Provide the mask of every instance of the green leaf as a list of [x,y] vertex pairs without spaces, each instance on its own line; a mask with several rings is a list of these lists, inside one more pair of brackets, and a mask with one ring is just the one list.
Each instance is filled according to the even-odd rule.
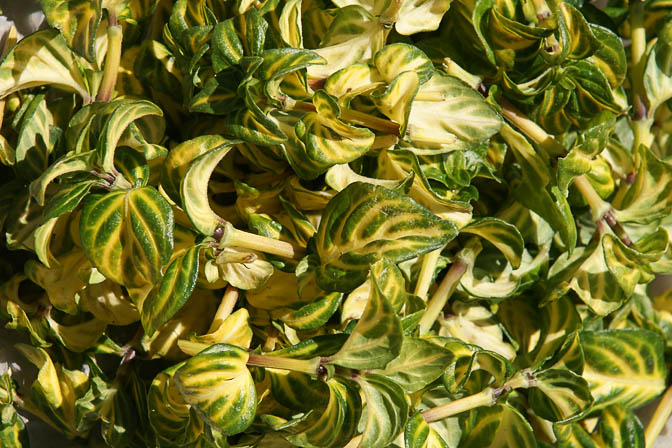
[[581,345],[584,351],[585,361],[583,376],[588,382],[594,401],[593,410],[603,409],[613,404],[623,405],[633,408],[640,407],[658,396],[665,388],[666,371],[663,352],[664,345],[663,340],[659,334],[643,329],[624,329],[622,330],[609,330],[597,332],[585,331],[581,333]]
[[617,405],[610,405],[601,412],[597,430],[594,437],[600,446],[615,447],[620,447],[645,448],[645,441],[644,428],[636,415],[628,408]]
[[40,205],[44,205],[47,187],[57,178],[62,175],[76,172],[87,171],[93,168],[93,162],[95,159],[95,150],[77,154],[69,154],[62,157],[51,165],[42,173],[40,177],[31,182],[30,187],[31,195],[37,200]]
[[557,440],[557,446],[560,448],[597,448],[598,446],[595,442],[581,425],[577,423],[562,424],[554,423],[552,427],[553,428],[553,432]]
[[173,212],[166,200],[152,186],[126,191],[115,191],[105,194],[93,194],[88,196],[84,202],[80,223],[80,232],[82,245],[87,256],[98,270],[109,279],[126,286],[137,285],[139,273],[150,281],[158,281],[161,275],[161,268],[169,261],[173,248]]
[[177,386],[185,401],[190,404],[199,416],[206,422],[225,435],[233,435],[242,432],[251,424],[256,412],[257,398],[253,379],[246,366],[248,352],[235,346],[223,344],[216,344],[206,349],[188,360],[176,371],[174,379]]
[[408,448],[448,448],[448,445],[441,437],[424,419],[421,413],[417,413],[408,420],[404,433],[405,446]]
[[303,144],[304,152],[298,151],[289,151],[290,162],[301,177],[312,179],[324,172],[330,167],[337,164],[347,163],[356,159],[368,152],[372,145],[375,137],[371,130],[350,125],[340,119],[341,112],[336,99],[322,90],[318,90],[313,97],[313,103],[317,111],[307,113],[296,123],[295,130],[296,136]]
[[384,369],[376,372],[397,383],[408,393],[417,392],[440,377],[444,372],[447,366],[452,363],[454,357],[452,353],[445,348],[420,338],[404,337],[399,355],[387,364]]
[[43,30],[32,34],[21,40],[6,56],[0,64],[0,97],[4,97],[14,92],[24,89],[47,84],[79,94],[83,99],[85,103],[89,102],[95,92],[83,75],[83,65],[67,46],[64,37],[56,30]]
[[466,448],[517,448],[536,447],[536,442],[532,428],[522,415],[513,407],[507,404],[499,404],[488,407],[477,408],[476,421],[475,425],[461,442],[460,446]]
[[538,416],[550,421],[564,421],[576,416],[588,408],[592,403],[592,397],[585,379],[571,371],[550,369],[534,374],[534,387],[530,389],[528,399],[531,407]]
[[74,210],[79,204],[88,194],[90,190],[96,183],[96,181],[84,181],[64,186],[53,196],[50,199],[43,209],[43,219],[46,220],[58,217]]
[[344,344],[338,352],[330,358],[334,364],[355,369],[377,369],[384,368],[388,363],[399,355],[402,345],[403,333],[401,323],[392,306],[380,288],[377,279],[372,276],[372,287],[368,302],[360,319]]
[[576,226],[568,204],[565,198],[553,183],[553,176],[544,160],[537,154],[527,140],[519,133],[515,131],[509,126],[505,124],[500,134],[509,146],[522,169],[522,181],[515,187],[514,194],[517,200],[540,216],[552,226],[559,233],[562,240],[571,252],[576,245],[577,233]]
[[160,282],[143,302],[141,314],[141,321],[147,335],[151,336],[159,327],[172,318],[175,313],[186,303],[195,287],[198,273],[200,245],[190,249],[182,256],[176,258],[168,267]]
[[70,48],[93,63],[96,57],[95,46],[96,37],[102,14],[101,1],[89,0],[40,0],[41,6],[49,25],[59,30]]
[[333,198],[326,207],[316,235],[317,254],[321,263],[317,271],[317,283],[326,290],[349,291],[364,281],[370,264],[381,258],[386,257],[395,263],[412,258],[439,248],[455,237],[457,232],[455,225],[451,222],[439,219],[428,210],[411,199],[382,187],[357,182],[350,185]]
[[358,377],[357,382],[363,391],[367,406],[363,434],[358,448],[380,448],[387,447],[403,429],[408,418],[409,410],[409,404],[402,388],[391,380],[376,374],[366,374]]
[[470,148],[484,141],[499,131],[502,125],[502,120],[498,113],[488,104],[482,96],[458,79],[435,72],[431,79],[422,85],[417,93],[408,118],[408,126],[404,139],[411,146],[432,153],[448,152],[454,150]]
[[627,60],[625,51],[621,38],[607,28],[591,23],[590,29],[600,45],[596,52],[589,57],[590,61],[601,69],[609,81],[612,88],[616,88],[622,84],[626,77],[627,71]]
[[474,221],[459,231],[459,232],[477,235],[489,242],[499,249],[505,256],[516,270],[520,266],[524,249],[524,241],[517,228],[511,224],[497,218],[482,218]]
[[669,48],[672,41],[672,22],[668,20],[658,34],[658,39],[648,52],[644,65],[643,84],[648,101],[648,118],[652,117],[659,106],[672,97],[672,58],[669,57]]
[[568,35],[569,48],[562,51],[567,51],[567,57],[571,59],[584,59],[594,54],[600,48],[601,44],[597,37],[593,35],[592,30],[588,23],[579,10],[570,4],[562,2],[558,6],[558,12],[557,16],[561,27],[565,28]]
[[182,202],[185,212],[196,229],[203,234],[209,236],[213,235],[216,229],[223,225],[224,221],[211,209],[208,197],[208,186],[211,175],[217,165],[232,148],[230,144],[219,145],[197,157],[191,162],[181,182],[181,192]]
[[324,326],[331,317],[337,310],[341,302],[342,297],[342,293],[334,292],[317,298],[315,301],[281,317],[280,319],[289,326],[297,330],[314,330]]

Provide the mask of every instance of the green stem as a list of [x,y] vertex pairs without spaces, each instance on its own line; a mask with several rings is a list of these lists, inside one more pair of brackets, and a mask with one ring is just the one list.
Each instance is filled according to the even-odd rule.
[[596,222],[604,218],[604,217],[611,208],[610,204],[602,199],[597,193],[585,175],[581,175],[574,178],[573,183],[574,185],[584,198],[588,204],[588,205],[591,210],[593,220]]
[[638,104],[644,100],[644,95],[642,81],[644,56],[646,52],[646,38],[645,17],[644,2],[640,0],[631,0],[630,5],[630,12],[629,16],[631,33],[631,79],[633,90],[633,104],[635,107],[635,113],[638,113],[638,106],[642,107],[644,103]]
[[111,13],[107,32],[108,40],[108,47],[105,59],[103,76],[96,99],[98,101],[102,101],[106,102],[111,99],[116,83],[120,65],[122,46],[122,29],[121,25],[116,24],[116,19]]
[[494,405],[499,397],[510,390],[515,389],[534,387],[536,382],[526,369],[518,372],[501,387],[489,387],[478,393],[458,399],[440,406],[435,407],[422,412],[423,417],[427,423],[433,422],[459,414],[463,412],[483,406],[490,406]]
[[419,323],[419,334],[422,335],[427,333],[431,328],[459,283],[459,280],[466,271],[468,266],[458,255],[458,259],[453,263],[439,285],[439,286],[429,301],[426,309]]
[[426,301],[429,290],[440,254],[442,250],[441,248],[423,255],[422,259],[420,272],[416,284],[414,294]]
[[279,357],[268,355],[262,355],[250,353],[247,363],[248,366],[252,366],[288,370],[305,373],[314,376],[318,376],[320,367],[320,358],[317,357],[307,360]]
[[645,435],[645,446],[648,448],[652,448],[657,438],[672,414],[672,386],[670,386],[663,396],[646,428]]
[[227,222],[224,227],[223,235],[219,243],[219,247],[233,246],[271,254],[290,259],[300,259],[304,254],[304,249],[299,246],[283,241],[243,231],[237,229]]

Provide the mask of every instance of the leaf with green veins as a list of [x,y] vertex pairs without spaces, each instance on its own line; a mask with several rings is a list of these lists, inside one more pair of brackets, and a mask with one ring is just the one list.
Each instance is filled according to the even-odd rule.
[[132,185],[136,187],[142,187],[147,185],[150,175],[150,168],[145,159],[140,153],[126,146],[118,148],[115,154],[115,166],[121,175]]
[[668,233],[660,227],[657,231],[645,236],[634,244],[636,249],[628,247],[618,238],[609,234],[603,236],[602,243],[606,265],[613,276],[628,297],[632,295],[637,283],[647,283],[653,279],[653,274],[648,265],[659,260],[668,249],[669,241]]
[[161,185],[171,199],[176,202],[180,202],[180,193],[182,180],[186,174],[192,161],[204,154],[221,147],[228,147],[238,143],[238,141],[230,140],[218,135],[204,135],[188,140],[181,143],[172,149],[166,158],[162,166],[161,179]]
[[[216,167],[231,149],[232,145],[218,145],[213,149],[199,155],[190,161],[188,168],[181,180],[180,192],[185,211],[191,222],[198,231],[205,235],[212,236],[217,228],[223,225],[223,220],[211,208],[208,198],[208,185],[211,176]],[[186,158],[192,157],[191,148]],[[204,149],[201,145],[198,149],[199,154]],[[180,161],[180,166],[185,165]]]
[[102,9],[99,1],[91,0],[40,0],[41,6],[49,25],[59,30],[64,37],[70,48],[90,61],[95,63],[95,41],[102,14]]
[[344,344],[337,353],[330,357],[330,362],[340,366],[356,369],[383,369],[388,363],[399,355],[402,345],[403,335],[401,323],[391,304],[382,291],[376,278],[372,276],[372,287],[367,305],[362,315]]
[[612,405],[602,410],[596,432],[593,436],[599,446],[643,448],[645,447],[644,429],[638,417],[630,409],[616,405]]
[[342,293],[335,292],[330,293],[318,298],[313,302],[302,307],[295,311],[286,314],[280,317],[285,324],[297,330],[314,330],[324,326],[336,311],[340,304],[342,297]]
[[392,262],[388,258],[384,258],[371,265],[370,269],[371,281],[376,283],[382,294],[389,302],[395,312],[399,313],[403,307],[407,302],[408,293],[406,291],[406,281],[400,269]]
[[592,33],[600,44],[599,48],[589,57],[590,61],[600,68],[606,76],[613,88],[620,86],[626,78],[627,70],[627,60],[625,51],[620,37],[607,28],[591,23],[590,26]]
[[493,406],[477,408],[476,424],[459,444],[465,448],[487,447],[492,448],[518,448],[537,447],[532,427],[514,407],[507,404],[498,404]]
[[401,74],[405,72],[412,72],[417,74],[418,80],[418,85],[423,84],[431,78],[435,71],[432,62],[426,55],[415,46],[403,43],[395,43],[386,46],[375,54],[373,62],[378,72],[387,83],[391,83]]
[[562,3],[558,5],[558,12],[557,16],[561,25],[566,31],[568,48],[563,50],[569,59],[584,59],[594,54],[601,47],[601,43],[593,33],[589,24],[578,9],[567,3]]
[[14,146],[14,152],[15,166],[19,175],[31,179],[43,173],[47,169],[49,158],[62,134],[61,129],[55,126],[55,120],[46,100],[46,94],[43,93],[28,97],[20,118],[16,116],[13,126],[19,135]]
[[392,80],[385,91],[371,93],[371,97],[378,110],[394,122],[400,124],[399,131],[400,135],[404,135],[406,131],[413,101],[420,85],[420,78],[417,72],[409,71],[400,74]]
[[531,407],[537,415],[550,421],[565,421],[579,415],[591,405],[593,400],[586,380],[572,371],[551,369],[534,374],[533,387],[529,391],[528,399]]
[[183,255],[177,258],[169,265],[159,283],[143,303],[141,314],[141,321],[147,335],[150,336],[167,321],[186,303],[194,289],[198,272],[200,246],[194,246]]
[[581,329],[581,319],[575,308],[575,306],[567,297],[563,297],[551,302],[542,308],[540,315],[541,321],[541,333],[531,357],[534,361],[533,367],[537,366],[559,352],[562,352],[562,345],[567,343],[567,338],[570,338],[573,333]]
[[557,440],[556,444],[560,448],[598,448],[598,446],[587,431],[578,423],[568,423],[564,424],[558,423],[554,423],[552,427],[553,428],[553,432]]
[[553,176],[544,160],[537,154],[527,140],[519,133],[515,131],[508,125],[504,125],[500,133],[511,149],[522,169],[522,181],[516,186],[513,194],[521,204],[538,214],[558,232],[571,253],[576,244],[577,232],[575,223],[568,204],[566,200],[557,187],[553,185]]
[[282,49],[276,49],[266,50],[261,54],[263,61],[255,73],[262,81],[269,81],[284,76],[297,70],[305,68],[312,65],[322,65],[326,63],[324,59],[313,51],[294,48],[284,48]]
[[468,148],[480,143],[498,132],[502,125],[502,120],[498,113],[488,104],[482,96],[458,79],[435,72],[432,77],[419,88],[409,114],[407,131],[404,139],[409,145],[430,153],[439,153]]
[[634,182],[623,196],[614,200],[614,216],[620,223],[629,223],[648,224],[656,221],[668,215],[672,209],[672,167],[668,162],[658,159],[651,150],[645,147],[637,149],[639,153],[640,166],[636,168],[638,174]]
[[388,189],[407,193],[413,182],[414,174],[412,171],[407,178],[399,180],[390,180],[366,177],[358,174],[347,164],[339,164],[331,167],[327,172],[325,177],[325,181],[330,187],[339,192],[346,188],[349,185],[355,182],[360,182],[379,185]]
[[[156,105],[146,100],[119,99],[114,101],[112,111],[106,119],[102,129],[102,133],[97,148],[99,155],[102,168],[107,172],[114,172],[114,163],[115,151],[118,144],[131,124],[138,121],[146,120],[150,120],[153,126],[163,129],[165,126],[163,119],[163,111]],[[163,134],[162,130],[159,134]]]
[[235,26],[233,18],[229,18],[217,24],[213,31],[211,45],[213,68],[216,74],[226,68],[237,65],[243,56],[244,50],[240,39],[236,32]]
[[405,394],[402,388],[392,381],[380,375],[370,373],[361,376],[356,380],[364,394],[367,407],[366,418],[361,440],[358,446],[362,448],[382,448],[389,445],[405,427],[409,412],[409,405]]
[[104,194],[91,194],[85,199],[80,224],[80,230],[82,245],[88,257],[96,268],[109,279],[126,286],[137,285],[139,274],[156,282],[160,277],[162,267],[169,261],[173,248],[173,211],[164,198],[151,186],[126,191],[119,190]]
[[454,223],[440,219],[413,200],[385,188],[357,182],[350,185],[331,200],[325,210],[316,235],[317,254],[321,263],[317,271],[317,284],[326,289],[348,291],[359,285],[365,280],[369,265],[382,257],[386,257],[395,262],[406,260],[441,247],[457,235]]
[[19,44],[10,51],[0,64],[0,97],[5,97],[14,92],[24,89],[47,84],[69,91],[77,93],[87,102],[91,99],[95,91],[82,74],[84,68],[88,68],[68,47],[63,36],[57,30],[44,30],[32,34],[21,40]]
[[325,407],[329,400],[331,394],[330,389],[325,383],[310,376],[304,373],[275,369],[271,369],[266,372],[270,377],[270,385],[274,398],[282,405],[295,410],[309,412],[314,406]]
[[303,143],[304,153],[298,152],[290,152],[291,161],[301,176],[308,179],[313,179],[334,165],[351,162],[369,151],[374,141],[374,134],[369,129],[353,126],[343,121],[340,117],[341,111],[335,98],[322,91],[317,91],[313,97],[313,102],[317,111],[307,113],[296,123],[295,132],[298,139]]
[[96,155],[95,151],[88,151],[88,152],[76,154],[69,154],[64,156],[55,162],[43,172],[41,176],[30,183],[30,190],[31,194],[41,205],[45,205],[45,199],[46,191],[51,182],[62,175],[77,172],[88,171],[93,168]]
[[[295,446],[308,447],[334,446],[340,440],[349,440],[348,435],[352,436],[354,428],[350,422],[352,410],[348,408],[354,404],[361,404],[358,392],[349,382],[342,379],[333,378],[326,381],[329,391],[329,399],[324,408],[317,412],[312,412],[309,418],[292,427],[284,438]],[[345,434],[340,432],[345,429]]]
[[483,218],[473,221],[459,232],[477,235],[489,242],[502,252],[516,270],[521,264],[524,247],[523,239],[516,227],[502,220],[495,218]]
[[591,410],[595,411],[614,404],[626,404],[630,407],[635,408],[644,405],[664,391],[666,371],[663,361],[663,339],[656,333],[641,329],[624,329],[622,330],[608,330],[597,332],[587,331],[581,332],[581,345],[586,359],[582,376],[588,382],[594,401]]
[[374,68],[366,64],[353,64],[330,75],[326,80],[323,88],[325,92],[337,98],[340,106],[349,107],[351,100],[359,95],[363,95],[374,90],[383,85],[384,81],[378,71]]
[[174,380],[185,402],[189,404],[204,421],[215,429],[227,435],[232,435],[242,432],[251,424],[255,414],[257,402],[257,398],[253,379],[246,366],[248,354],[245,350],[234,346],[223,344],[216,344],[204,350],[184,363],[175,373]]
[[404,433],[405,446],[408,448],[448,448],[448,445],[434,429],[425,421],[421,413],[417,413],[408,420]]
[[440,377],[454,358],[452,353],[445,348],[420,338],[404,337],[399,356],[390,361],[384,369],[375,372],[399,384],[406,392],[411,393],[419,391]]

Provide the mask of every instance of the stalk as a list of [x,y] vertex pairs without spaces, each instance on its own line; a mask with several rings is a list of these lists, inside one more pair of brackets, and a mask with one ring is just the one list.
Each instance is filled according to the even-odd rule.
[[672,386],[670,386],[664,394],[662,399],[658,405],[649,423],[646,428],[645,435],[645,446],[648,448],[652,448],[657,438],[664,427],[672,412]]
[[305,373],[314,376],[318,376],[320,365],[320,358],[316,357],[308,360],[279,357],[268,355],[262,355],[250,353],[247,363],[248,366],[252,366],[288,370]]
[[482,406],[491,406],[496,404],[498,398],[505,393],[513,389],[534,387],[535,381],[526,370],[518,372],[508,381],[501,387],[497,388],[493,387],[489,387],[478,393],[458,399],[440,406],[435,407],[422,412],[423,417],[427,423],[438,421]]
[[304,249],[299,246],[283,241],[239,230],[233,227],[230,223],[226,223],[219,243],[219,247],[233,246],[258,251],[291,259],[298,259],[302,257],[304,253]]
[[638,149],[641,145],[650,146],[653,140],[653,136],[650,131],[653,121],[652,117],[654,111],[647,111],[646,97],[643,84],[643,77],[647,42],[646,41],[645,15],[644,2],[639,0],[632,0],[630,4],[631,52],[631,80],[633,96],[632,100],[634,115],[630,123],[632,129],[634,134],[633,153],[635,160],[635,166],[638,166]]
[[96,99],[96,101],[102,101],[106,102],[110,100],[115,87],[119,70],[122,48],[122,27],[117,22],[116,16],[109,11],[109,19],[107,32],[108,40],[108,47],[105,59],[103,76]]
[[232,312],[235,305],[238,299],[239,295],[238,289],[228,284],[211,325],[207,333],[213,333]]
[[566,155],[567,150],[541,127],[533,121],[528,118],[504,98],[500,98],[498,102],[502,110],[502,115],[512,124],[530,138],[542,148],[550,155],[554,157],[560,157]]
[[[553,156],[558,157],[566,154],[566,149],[549,134],[519,111],[503,98],[499,102],[502,109],[502,113],[506,119],[519,129],[527,136]],[[633,243],[625,230],[615,218],[610,204],[601,199],[584,174],[574,178],[574,184],[586,200],[591,209],[592,217],[596,222],[604,220],[625,245],[632,247]]]
[[422,257],[421,268],[414,293],[417,296],[426,301],[429,290],[440,254],[442,249],[436,250],[426,254]]
[[438,421],[482,406],[491,406],[495,404],[497,398],[495,394],[495,389],[491,388],[487,388],[480,392],[463,398],[461,398],[440,406],[435,407],[422,412],[423,417],[427,423]]
[[468,268],[475,262],[476,257],[482,248],[478,238],[471,238],[457,254],[453,263],[429,301],[426,309],[419,323],[419,335],[426,334],[431,328],[459,283],[459,281]]

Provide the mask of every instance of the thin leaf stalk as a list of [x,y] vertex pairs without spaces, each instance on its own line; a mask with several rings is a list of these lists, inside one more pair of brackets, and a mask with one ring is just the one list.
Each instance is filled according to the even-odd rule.
[[115,88],[120,65],[122,48],[122,41],[123,35],[121,25],[117,24],[113,14],[110,14],[110,19],[107,32],[108,40],[108,47],[105,59],[103,76],[96,99],[96,101],[106,102],[110,100]]
[[584,198],[588,204],[588,205],[591,210],[592,217],[595,222],[602,220],[611,208],[610,204],[602,199],[597,193],[592,185],[589,181],[586,175],[581,175],[574,178],[573,183],[574,185]]
[[652,448],[655,442],[668,420],[672,414],[672,386],[670,386],[664,394],[655,411],[645,431],[645,446],[648,448]]
[[416,284],[414,294],[426,301],[434,274],[442,249],[438,249],[424,255],[422,258],[420,272]]
[[497,101],[501,108],[503,117],[521,131],[543,149],[551,156],[558,157],[564,156],[567,152],[566,148],[562,145],[536,123],[527,117],[504,98],[501,98]]
[[490,406],[495,405],[500,396],[514,389],[535,387],[536,382],[526,369],[518,372],[501,387],[489,387],[479,392],[427,410],[422,413],[423,417],[427,423],[438,421],[482,406]]
[[232,312],[239,297],[239,290],[231,285],[228,285],[225,291],[209,330],[208,333],[214,332]]
[[254,366],[259,367],[279,369],[305,373],[310,375],[317,376],[320,371],[320,358],[316,357],[308,360],[288,358],[276,356],[262,355],[250,353],[247,363],[248,366]]
[[634,0],[630,2],[630,16],[631,44],[630,48],[631,52],[631,81],[633,88],[633,105],[635,109],[635,113],[639,114],[639,108],[644,106],[643,102],[644,100],[643,81],[642,83],[644,58],[646,51],[646,38],[645,17],[644,2],[639,0]]
[[220,248],[231,246],[262,252],[290,259],[298,259],[302,257],[304,253],[304,249],[297,245],[287,242],[264,236],[242,231],[233,227],[230,223],[226,223],[219,244]]
[[468,268],[468,264],[463,260],[458,258],[451,266],[429,301],[427,308],[419,323],[419,334],[426,334],[431,328],[455,290],[462,276]]

